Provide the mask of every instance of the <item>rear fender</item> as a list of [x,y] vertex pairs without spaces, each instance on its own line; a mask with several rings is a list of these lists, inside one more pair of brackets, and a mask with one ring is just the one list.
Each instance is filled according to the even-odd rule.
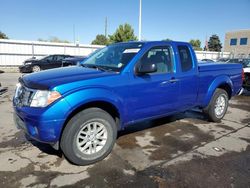
[[209,87],[206,95],[202,104],[203,104],[203,107],[209,106],[208,105],[216,89],[223,85],[227,84],[231,90],[231,93],[233,93],[233,84],[231,80],[228,76],[223,75],[218,77],[214,80],[213,81]]

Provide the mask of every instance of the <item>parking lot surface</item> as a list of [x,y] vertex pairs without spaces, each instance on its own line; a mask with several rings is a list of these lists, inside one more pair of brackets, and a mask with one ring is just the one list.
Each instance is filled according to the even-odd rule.
[[56,151],[47,145],[38,143],[34,141],[27,140],[21,131],[17,130],[13,122],[12,117],[13,112],[11,103],[12,97],[18,77],[22,75],[15,73],[2,73],[0,76],[0,81],[2,85],[8,87],[8,92],[0,96],[0,187],[86,187],[250,187],[250,93],[246,92],[241,96],[234,97],[230,102],[228,112],[221,123],[212,123],[207,121],[200,111],[195,110],[156,120],[135,124],[120,132],[115,146],[111,154],[104,160],[95,164],[87,166],[76,166],[71,164],[65,159],[60,151]]

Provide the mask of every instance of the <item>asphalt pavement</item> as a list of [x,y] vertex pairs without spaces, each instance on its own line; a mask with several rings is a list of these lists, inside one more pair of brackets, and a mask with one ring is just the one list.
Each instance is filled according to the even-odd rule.
[[12,117],[13,110],[11,104],[12,98],[17,80],[20,74],[16,73],[2,73],[0,76],[0,82],[3,87],[8,87],[8,91],[0,96],[0,187],[4,188],[9,187],[122,187],[240,187],[250,187],[250,92],[246,92],[241,96],[234,97],[230,102],[228,112],[221,123],[214,123],[208,122],[201,112],[194,110],[168,117],[152,121],[142,122],[131,126],[119,133],[116,144],[111,154],[104,160],[95,164],[87,166],[76,166],[71,164],[65,159],[60,151],[56,151],[48,145],[38,143],[27,139],[21,131],[17,130],[13,122]]

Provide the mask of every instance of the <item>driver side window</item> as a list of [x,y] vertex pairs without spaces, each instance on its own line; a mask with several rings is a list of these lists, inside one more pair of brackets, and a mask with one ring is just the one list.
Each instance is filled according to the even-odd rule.
[[51,56],[46,57],[45,60],[48,61],[52,61],[54,56],[51,55]]
[[156,65],[157,69],[158,70],[154,73],[151,74],[164,73],[169,73],[173,72],[173,64],[172,51],[170,47],[168,46],[163,46],[161,47],[156,47],[152,48],[147,52],[144,54],[140,61],[141,64],[153,63]]

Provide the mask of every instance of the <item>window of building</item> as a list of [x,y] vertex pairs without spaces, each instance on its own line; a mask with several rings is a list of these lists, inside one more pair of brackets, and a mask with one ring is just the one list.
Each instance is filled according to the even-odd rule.
[[192,69],[193,65],[192,59],[191,56],[190,51],[187,46],[178,46],[179,56],[180,56],[181,66],[182,72],[186,72]]
[[237,45],[237,39],[236,38],[232,38],[230,41],[230,45],[232,46],[233,45]]
[[241,38],[240,41],[240,45],[247,45],[247,38]]

